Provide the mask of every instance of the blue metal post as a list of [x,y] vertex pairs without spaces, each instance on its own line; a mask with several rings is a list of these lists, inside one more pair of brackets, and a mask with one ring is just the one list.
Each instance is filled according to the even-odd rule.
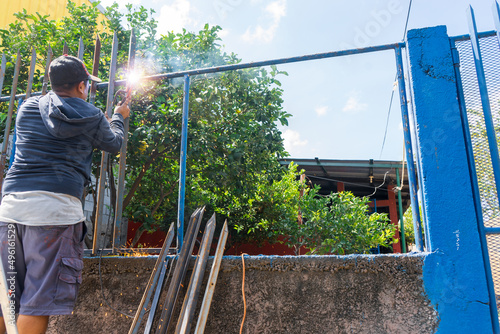
[[187,149],[188,124],[189,116],[189,101],[190,79],[189,75],[184,75],[184,89],[183,112],[182,121],[181,144],[180,161],[179,184],[178,209],[177,230],[177,251],[179,252],[182,247],[183,242],[184,230],[185,196],[186,169]]
[[[479,89],[483,111],[487,137],[489,146],[497,194],[500,194],[500,163],[499,154],[494,126],[492,116],[485,75],[480,49],[479,40],[477,34],[477,29],[475,21],[474,12],[470,5],[467,11],[468,16],[470,36],[474,59]],[[496,197],[500,200],[500,196]]]
[[419,205],[417,193],[415,166],[413,156],[413,152],[411,140],[408,109],[407,104],[405,83],[403,73],[403,64],[401,52],[401,46],[396,46],[395,51],[398,83],[403,125],[405,144],[405,148],[408,165],[408,170],[409,188],[410,192],[413,217],[413,221],[415,236],[415,243],[418,251],[423,251],[422,236],[422,231],[419,210]]
[[465,101],[463,93],[463,89],[459,67],[459,56],[458,51],[455,47],[453,39],[452,42],[452,54],[454,65],[457,84],[458,96],[461,118],[465,141],[465,146],[468,160],[473,197],[480,240],[482,254],[483,258],[489,298],[490,315],[492,319],[493,333],[500,333],[500,329],[498,320],[498,315],[494,285],[487,244],[486,235],[483,219],[479,188],[471,139]]

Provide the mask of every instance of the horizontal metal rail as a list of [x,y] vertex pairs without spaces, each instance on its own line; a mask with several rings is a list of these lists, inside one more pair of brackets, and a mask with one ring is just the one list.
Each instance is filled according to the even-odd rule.
[[[149,76],[141,77],[140,80],[155,81],[181,77],[198,75],[250,68],[267,66],[299,62],[344,56],[350,55],[361,54],[380,51],[393,50],[399,47],[405,47],[405,42],[400,42],[396,43],[368,47],[321,53],[285,58],[245,63],[227,65],[198,69],[160,74]],[[97,84],[97,89],[105,89],[109,82],[104,82]],[[116,80],[114,85],[126,85],[127,80],[123,79],[121,80]],[[15,96],[18,98],[23,98],[26,94],[20,94]],[[1,97],[0,102],[8,101],[8,98]],[[33,93],[32,96],[36,95],[40,95],[40,93]]]
[[[454,36],[450,37],[450,39],[452,42],[461,41],[470,40],[470,36],[469,34],[466,34],[462,35]],[[484,32],[479,32],[477,35],[478,38],[482,38],[495,36],[496,35],[496,31],[488,31]]]

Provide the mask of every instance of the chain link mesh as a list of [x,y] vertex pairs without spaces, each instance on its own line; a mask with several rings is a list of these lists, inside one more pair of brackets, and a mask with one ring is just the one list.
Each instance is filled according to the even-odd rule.
[[[460,63],[460,71],[472,145],[479,189],[484,227],[500,227],[500,208],[491,160],[491,156],[487,138],[483,112],[477,79],[471,41],[457,41],[455,45],[459,53]],[[500,141],[500,50],[497,36],[483,38],[479,40],[492,114],[497,145]],[[498,308],[500,305],[500,235],[487,235],[487,242]]]

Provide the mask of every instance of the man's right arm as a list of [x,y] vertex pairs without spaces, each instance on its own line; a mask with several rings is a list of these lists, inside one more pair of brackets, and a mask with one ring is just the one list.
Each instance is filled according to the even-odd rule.
[[124,136],[124,119],[129,116],[130,110],[127,103],[117,106],[114,111],[112,118],[108,118],[103,114],[92,144],[97,149],[106,151],[113,154],[118,152],[120,150]]

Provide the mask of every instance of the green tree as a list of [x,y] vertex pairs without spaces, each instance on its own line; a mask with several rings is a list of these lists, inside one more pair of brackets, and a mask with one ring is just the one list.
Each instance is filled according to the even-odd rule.
[[[259,182],[279,174],[278,158],[286,154],[277,122],[286,123],[289,116],[282,108],[282,92],[277,76],[285,74],[274,67],[269,71],[262,69],[251,69],[192,77],[188,148],[188,172],[186,186],[186,212],[207,203],[209,211],[218,212],[220,222],[228,216],[233,224],[246,219],[245,213],[238,210],[240,204],[253,197]],[[55,56],[61,54],[63,41],[67,41],[72,53],[76,53],[79,36],[87,42],[84,57],[87,66],[91,68],[93,55],[93,36],[98,32],[102,42],[102,55],[99,70],[100,77],[108,78],[112,31],[117,33],[119,44],[117,77],[124,78],[127,74],[128,39],[133,29],[137,36],[136,70],[143,76],[175,71],[237,63],[241,61],[236,55],[224,52],[217,35],[221,27],[206,26],[197,33],[184,31],[178,34],[170,33],[160,37],[155,36],[157,23],[152,17],[153,11],[128,5],[126,14],[119,13],[117,4],[107,8],[107,21],[103,22],[101,31],[95,4],[91,6],[76,6],[68,1],[70,16],[58,21],[24,12],[16,14],[19,20],[1,33],[3,50],[15,50],[22,45],[24,66],[32,45],[39,49],[39,55],[45,55],[48,43],[52,46]],[[155,82],[141,82],[133,99],[127,155],[126,194],[123,207],[130,217],[143,224],[142,230],[163,228],[176,218],[179,164],[178,160],[179,152],[182,109],[182,79],[174,79]],[[105,104],[105,91],[100,91],[95,104],[102,108]],[[94,172],[97,177],[100,154],[96,154]],[[95,183],[88,193],[96,195]],[[36,79],[38,83],[42,74],[38,72]],[[248,231],[238,230],[245,237]],[[116,176],[116,166],[110,176]],[[118,160],[113,156],[112,166]],[[20,80],[25,83],[26,74]]]

